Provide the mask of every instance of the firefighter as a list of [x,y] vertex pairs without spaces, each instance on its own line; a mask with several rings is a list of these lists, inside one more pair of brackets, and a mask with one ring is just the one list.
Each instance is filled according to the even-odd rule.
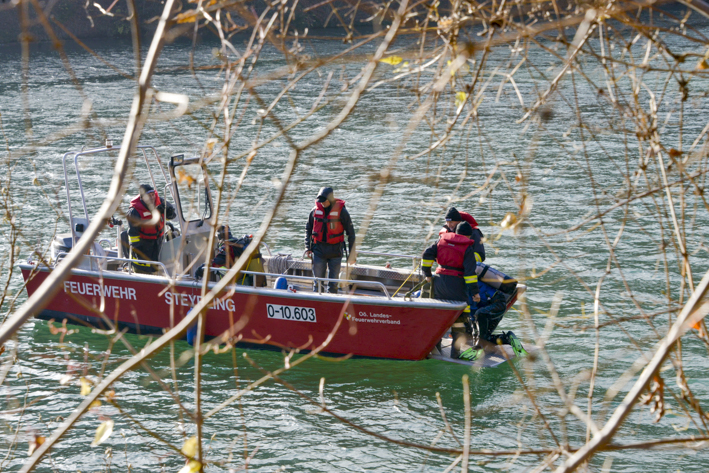
[[[234,237],[231,233],[228,225],[220,225],[217,229],[216,235],[217,239],[217,247],[214,257],[209,265],[213,268],[230,269],[253,240],[253,235],[244,235],[240,238]],[[235,283],[239,285],[262,287],[266,286],[267,282],[265,276],[261,275],[245,274],[238,274]],[[264,271],[262,256],[258,248],[251,256],[244,266],[247,271],[251,271],[263,273]],[[195,277],[199,280],[203,278],[206,264],[203,264],[195,270]],[[210,270],[210,281],[219,281],[224,273]]]
[[[128,235],[130,244],[131,259],[154,261],[158,261],[164,235],[165,219],[170,220],[176,218],[175,206],[167,202],[162,202],[157,192],[150,185],[144,184],[139,187],[139,194],[131,201],[127,216],[129,227]],[[157,268],[149,263],[132,262],[133,268],[136,272],[150,274],[155,273]],[[153,209],[160,213],[157,219],[153,218]]]
[[[422,268],[427,280],[432,283],[431,269],[435,259],[437,263],[435,282],[433,280],[434,298],[444,300],[469,301],[480,302],[480,298],[476,271],[477,263],[481,261],[480,255],[474,251],[475,240],[471,239],[473,234],[473,229],[468,222],[462,222],[457,225],[455,233],[448,232],[441,235],[438,241],[424,251],[422,258]],[[470,319],[470,305],[468,305],[462,314],[454,323],[451,328],[453,343],[451,350],[451,358],[458,358],[467,340],[466,327]]]
[[[312,264],[313,276],[322,278],[326,278],[326,270],[329,278],[335,279],[339,278],[343,254],[343,250],[349,250],[349,261],[353,264],[356,260],[354,254],[355,230],[350,216],[345,206],[345,200],[335,199],[333,189],[329,187],[322,187],[318,193],[315,204],[315,208],[311,211],[306,227],[305,245],[307,257],[312,257]],[[330,282],[327,289],[331,293],[337,293],[337,282]],[[347,244],[345,244],[345,232],[347,236]],[[316,282],[313,290],[318,290]]]
[[231,233],[228,225],[221,225],[217,230],[217,249],[214,257],[211,263],[211,267],[224,268],[229,269],[242,253],[244,249],[252,241],[252,235],[245,235],[240,239],[235,239]]
[[447,212],[445,216],[445,223],[439,232],[439,236],[448,233],[455,233],[457,225],[463,221],[467,222],[472,228],[473,232],[472,237],[475,241],[474,246],[474,251],[480,256],[481,261],[485,261],[485,249],[483,243],[483,238],[484,236],[473,216],[465,212],[459,212],[455,207],[451,207]]

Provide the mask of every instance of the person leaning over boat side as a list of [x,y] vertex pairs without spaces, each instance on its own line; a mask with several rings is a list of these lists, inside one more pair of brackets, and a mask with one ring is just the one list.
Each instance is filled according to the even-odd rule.
[[[228,225],[221,225],[217,230],[217,249],[214,257],[211,262],[211,267],[230,269],[243,253],[245,249],[253,240],[253,235],[244,235],[239,238],[235,238],[231,233]],[[236,279],[236,284],[261,287],[266,286],[266,277],[262,275],[243,274]],[[244,266],[247,271],[264,272],[262,256],[258,248],[251,256]],[[198,269],[197,277],[201,279],[203,272],[203,266]],[[256,278],[255,285],[253,280],[254,276]]]
[[[345,241],[344,233],[347,233],[350,263],[354,263],[356,259],[353,252],[355,239],[355,230],[350,216],[345,206],[345,200],[335,199],[333,189],[329,187],[322,187],[316,198],[315,207],[310,213],[306,228],[306,235],[305,239],[306,255],[313,258],[312,267],[314,277],[326,278],[326,270],[328,270],[328,277],[334,279],[339,278]],[[328,287],[329,293],[337,293],[337,282],[329,282]],[[317,290],[316,282],[313,290]]]
[[[174,206],[167,202],[162,202],[157,192],[150,185],[144,184],[139,187],[139,194],[131,202],[126,218],[129,224],[128,236],[130,241],[131,259],[136,259],[154,261],[158,260],[164,235],[165,217],[169,220],[174,219],[176,215]],[[136,272],[152,274],[156,272],[156,267],[148,263],[132,262],[133,268]],[[152,209],[158,210],[160,217],[157,222],[150,222],[153,218]]]
[[[479,303],[480,299],[476,270],[477,264],[480,260],[480,255],[475,252],[474,247],[475,242],[472,238],[473,228],[466,222],[460,222],[456,228],[456,233],[443,233],[438,241],[425,250],[422,257],[422,269],[428,282],[432,282],[432,275],[431,270],[434,260],[437,262],[436,277],[433,282],[434,298],[443,300],[466,301],[472,300]],[[466,325],[470,318],[470,306],[468,305],[460,316],[453,324],[451,328],[453,343],[451,350],[451,358],[458,358],[462,347],[467,342]]]
[[455,207],[451,207],[447,212],[445,216],[445,220],[446,222],[440,230],[438,235],[440,236],[446,233],[455,233],[457,225],[463,221],[467,222],[472,228],[473,232],[472,237],[475,241],[474,248],[475,252],[480,255],[481,261],[485,261],[485,249],[483,243],[483,234],[474,218],[471,214],[464,212],[459,212]]

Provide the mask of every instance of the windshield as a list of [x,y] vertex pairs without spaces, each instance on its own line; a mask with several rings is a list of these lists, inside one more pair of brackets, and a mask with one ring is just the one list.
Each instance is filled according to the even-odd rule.
[[200,165],[192,164],[194,165],[185,165],[177,167],[175,176],[179,195],[179,202],[184,220],[189,221],[204,220],[211,217],[211,207],[207,195],[207,191],[204,186],[204,176]]

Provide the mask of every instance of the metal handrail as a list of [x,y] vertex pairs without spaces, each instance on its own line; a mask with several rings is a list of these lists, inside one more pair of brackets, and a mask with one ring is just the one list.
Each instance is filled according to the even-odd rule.
[[[67,196],[67,203],[69,215],[69,223],[72,235],[72,246],[76,245],[76,235],[73,223],[71,201],[70,189],[69,188],[68,173],[66,165],[66,160],[69,155],[75,154],[75,152],[68,152],[63,155],[62,160],[65,182],[65,189]],[[83,146],[82,149],[83,152]]]
[[[164,263],[157,261],[135,259],[114,257],[94,255],[84,255],[84,257],[91,258],[100,259],[104,259],[107,261],[105,262],[114,261],[135,262],[143,264],[148,264],[160,266],[164,272],[167,278],[169,274]],[[66,256],[69,254],[65,252],[61,252],[57,255],[56,262],[58,263]],[[132,273],[132,264],[129,268],[129,274]]]
[[[71,204],[71,196],[69,188],[69,181],[66,161],[69,156],[73,156],[79,189],[85,218],[90,222],[86,205],[82,179],[78,165],[78,160],[80,157],[92,155],[110,151],[120,151],[121,145],[116,146],[105,146],[107,147],[92,149],[84,151],[84,146],[79,152],[71,151],[64,154],[62,158],[62,163],[64,174],[68,210],[73,242],[76,245],[78,238],[73,225],[73,214]],[[136,145],[136,152],[141,151],[151,176],[151,181],[155,184],[152,173],[145,150],[151,150],[164,177],[167,179],[165,171],[154,147],[149,145]]]
[[267,251],[269,256],[272,256],[272,253],[270,249],[269,245],[262,241],[261,244],[262,245],[266,248]]
[[[171,187],[172,182],[165,170],[165,168],[162,163],[154,147],[151,146],[149,149],[152,151],[155,158],[166,182],[168,183],[166,187],[170,186],[169,190],[174,202],[175,200],[174,192]],[[144,155],[146,150],[143,150]]]
[[358,250],[356,250],[356,254],[365,254],[379,256],[384,256],[391,257],[408,259],[412,260],[412,266],[415,271],[418,268],[417,261],[423,259],[419,256],[416,256],[399,254],[378,252]]
[[[144,162],[145,162],[148,173],[154,189],[158,189],[158,187],[155,182],[155,179],[153,175],[152,170],[148,161],[147,155],[144,148],[139,150],[142,152]],[[138,149],[135,150],[138,151]]]
[[416,256],[399,254],[388,253],[357,250],[357,254],[365,254],[381,256],[387,256],[403,258],[410,259],[421,259],[421,257],[420,256]]
[[[348,280],[344,279],[326,278],[304,276],[294,276],[295,279],[300,279],[311,280],[318,283],[318,295],[323,291],[320,282],[339,282],[350,283],[360,285],[365,285],[376,286],[383,292],[387,299],[392,299],[386,287],[383,283],[375,281]],[[283,274],[270,273],[251,271],[245,271],[247,270],[238,272],[241,274],[258,275],[276,277],[284,277]],[[229,270],[225,268],[209,267],[210,272],[213,270],[221,272],[226,272]],[[252,284],[255,288],[255,278],[253,278]]]

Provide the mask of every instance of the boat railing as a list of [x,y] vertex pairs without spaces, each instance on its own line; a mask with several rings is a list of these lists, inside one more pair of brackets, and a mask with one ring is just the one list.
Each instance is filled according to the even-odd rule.
[[272,255],[270,248],[266,243],[262,241],[263,242],[259,243],[265,247],[267,251],[269,256],[273,256]]
[[416,262],[422,258],[418,256],[400,254],[380,252],[367,251],[363,250],[356,250],[357,255],[364,254],[366,255],[383,256],[395,258],[399,258],[412,260],[412,265],[415,270],[418,266]]
[[[136,259],[113,257],[102,255],[83,255],[87,258],[101,260],[105,260],[106,263],[111,262],[121,261],[126,262],[133,262],[141,264],[147,264],[159,266],[163,271],[166,277],[170,277],[169,273],[164,263],[157,261]],[[69,254],[65,252],[60,252],[57,256],[56,263],[58,263]],[[128,269],[130,275],[133,271],[133,266],[129,264]],[[93,270],[93,264],[92,267]]]
[[111,239],[107,238],[103,238],[98,240],[98,244],[102,246],[101,244],[104,243],[104,242],[109,244],[110,245],[114,243],[115,242]]
[[[346,279],[326,278],[306,276],[297,276],[293,279],[306,280],[310,280],[317,283],[318,294],[322,293],[323,287],[322,282],[334,282],[352,284],[363,286],[370,286],[375,287],[383,292],[387,299],[392,299],[386,287],[383,283],[375,281],[350,280]],[[276,278],[285,276],[283,274],[249,271],[239,271],[240,274],[259,276],[275,277]],[[229,269],[223,268],[210,267],[210,271],[223,272],[227,272]],[[255,288],[256,278],[252,278],[252,284]]]

